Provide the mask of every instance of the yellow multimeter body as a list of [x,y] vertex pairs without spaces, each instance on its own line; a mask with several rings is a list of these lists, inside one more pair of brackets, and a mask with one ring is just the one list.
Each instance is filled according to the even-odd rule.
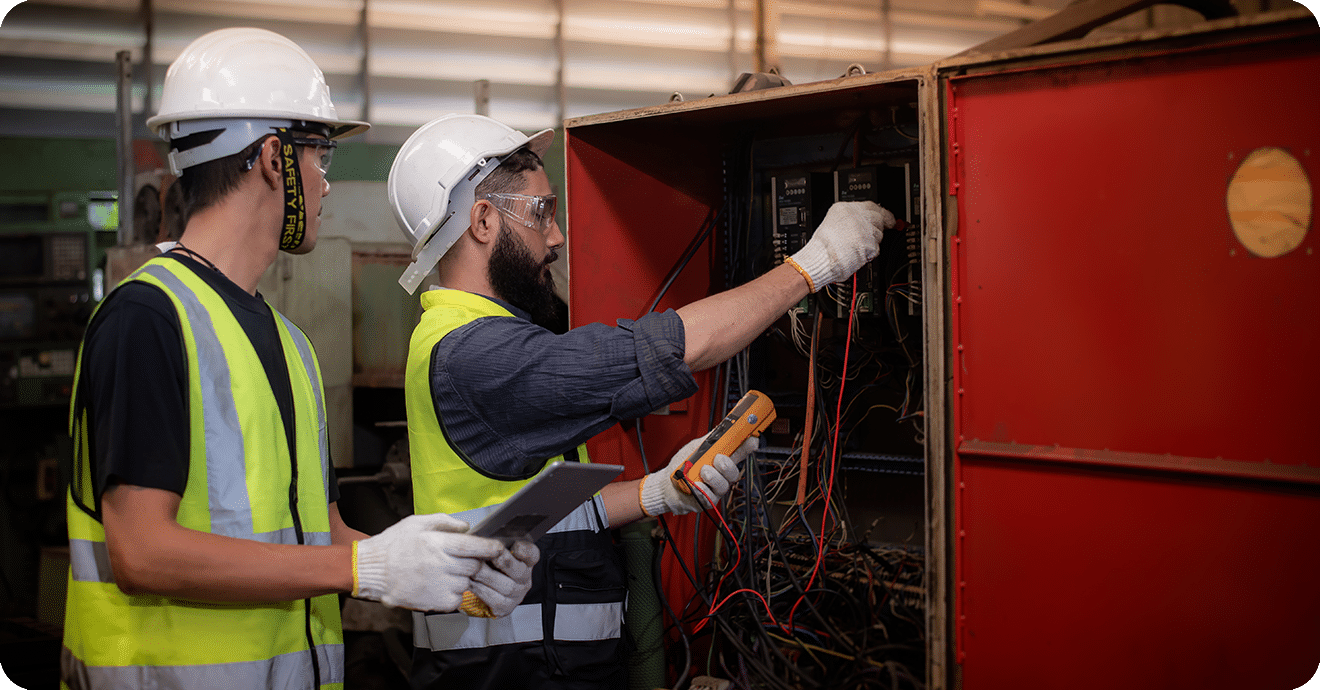
[[495,618],[494,614],[487,604],[472,592],[468,591],[464,592],[459,610],[463,613],[471,617],[490,618]]
[[684,462],[671,478],[677,488],[691,495],[691,483],[701,480],[700,469],[712,463],[716,455],[730,456],[750,436],[759,436],[776,418],[776,411],[770,398],[759,391],[751,390],[746,393],[720,423],[711,431],[700,445]]

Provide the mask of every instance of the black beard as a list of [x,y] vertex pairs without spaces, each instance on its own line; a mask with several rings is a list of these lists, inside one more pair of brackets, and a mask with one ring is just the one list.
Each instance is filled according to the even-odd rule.
[[530,314],[533,323],[549,328],[560,321],[561,303],[554,290],[554,280],[548,265],[558,257],[554,251],[543,261],[538,261],[501,217],[501,228],[487,268],[488,278],[498,297]]

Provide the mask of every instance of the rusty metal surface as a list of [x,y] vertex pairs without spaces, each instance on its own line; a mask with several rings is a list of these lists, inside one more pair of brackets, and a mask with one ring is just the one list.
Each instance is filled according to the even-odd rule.
[[957,448],[958,455],[1037,462],[1058,463],[1071,465],[1122,468],[1245,479],[1295,483],[1320,486],[1320,467],[1285,465],[1266,463],[1248,463],[1221,458],[1205,458],[1116,451],[1105,449],[1084,449],[1055,446],[1042,446],[974,440],[960,442]]
[[[1304,432],[1320,414],[1320,372],[1313,355],[1320,347],[1320,319],[1302,318],[1320,305],[1320,234],[1310,233],[1294,251],[1270,260],[1251,256],[1233,234],[1224,205],[1228,182],[1246,154],[1262,146],[1291,151],[1315,180],[1320,174],[1320,134],[1312,118],[1315,93],[1320,92],[1320,41],[1303,53],[1291,42],[1284,53],[1260,45],[1237,51],[1210,51],[1114,65],[1084,65],[950,81],[957,118],[953,156],[960,216],[957,309],[957,386],[965,390],[958,420],[960,437],[986,440],[1294,465],[1317,460],[1315,441]],[[1122,103],[1122,108],[1096,108],[1097,103]]]
[[1320,147],[1314,112],[1320,85],[1320,43],[1293,23],[1272,34],[1269,26],[1184,34],[1176,45],[1117,43],[1093,54],[1055,47],[1023,54],[1022,62],[968,63],[944,73],[947,149],[946,216],[951,228],[950,341],[955,455],[956,645],[966,688],[1292,688],[1306,681],[1320,660],[1320,590],[1312,580],[1320,562],[1320,463],[1315,434],[1320,405],[1319,349],[1320,251],[1314,231],[1292,253],[1269,259],[1250,256],[1234,236],[1225,207],[1226,187],[1242,157],[1260,147],[1279,147],[1300,160],[1315,184]]
[[1320,660],[1320,590],[1313,579],[1320,566],[1320,493],[1201,477],[1153,477],[1133,472],[964,456],[960,478],[963,603],[963,687],[969,690],[1171,690],[1292,689],[1306,684]]
[[1041,45],[976,53],[963,53],[935,62],[934,66],[942,73],[994,71],[1003,69],[1014,70],[1033,64],[1057,63],[1064,60],[1093,59],[1099,56],[1145,55],[1169,45],[1183,44],[1194,46],[1222,40],[1239,41],[1248,40],[1257,35],[1272,36],[1313,32],[1317,25],[1316,18],[1303,7],[1207,21],[1188,26],[1155,29],[1113,36],[1060,41]]
[[952,526],[950,424],[951,418],[947,395],[948,367],[948,337],[946,300],[948,270],[943,196],[939,192],[943,175],[941,164],[944,138],[940,124],[943,118],[938,80],[933,69],[918,82],[919,126],[922,178],[922,256],[923,328],[926,451],[926,517],[927,687],[936,690],[952,687],[951,670],[953,663],[952,628],[949,624],[953,607],[951,575],[953,571]]
[[847,105],[847,91],[860,90],[872,92],[889,84],[922,78],[930,68],[924,67],[906,68],[855,76],[845,76],[834,79],[739,93],[718,95],[709,97],[567,119],[564,126],[568,130],[584,127],[648,118],[693,120],[705,117],[717,119],[745,118],[760,113],[772,117],[781,117],[792,110],[791,101],[798,100],[810,108],[817,108],[823,99],[838,99],[842,107]]
[[353,356],[352,369],[353,385],[360,387],[403,388],[409,344],[412,331],[420,317],[420,294],[408,295],[398,284],[398,278],[410,261],[409,249],[360,244],[355,246],[352,258],[353,293],[352,350]]
[[1200,13],[1205,19],[1218,19],[1237,16],[1237,10],[1228,0],[1076,0],[1052,15],[1030,23],[1015,31],[996,37],[971,48],[961,54],[978,54],[991,53],[1061,41],[1082,38],[1095,28],[1163,2],[1182,6]]
[[258,289],[269,302],[305,332],[315,348],[323,381],[331,456],[337,467],[351,466],[353,458],[352,447],[353,400],[351,386],[352,352],[342,345],[349,341],[352,327],[352,292],[349,269],[351,258],[351,243],[343,237],[321,237],[314,252],[297,256],[281,252],[259,281]]

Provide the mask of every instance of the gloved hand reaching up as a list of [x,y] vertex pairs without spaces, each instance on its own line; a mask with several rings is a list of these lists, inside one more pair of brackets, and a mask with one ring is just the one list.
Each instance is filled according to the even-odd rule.
[[407,516],[380,534],[354,543],[353,571],[354,581],[353,596],[378,601],[388,606],[424,611],[453,611],[458,608],[464,592],[474,587],[473,577],[482,571],[484,561],[513,558],[498,540],[465,534],[469,524],[446,513]]
[[639,492],[639,502],[644,513],[649,516],[656,516],[668,512],[676,515],[708,509],[710,505],[706,498],[717,503],[727,493],[732,482],[736,481],[740,475],[739,465],[758,447],[758,438],[750,437],[729,456],[716,455],[713,462],[700,470],[701,482],[695,482],[692,494],[684,493],[674,485],[671,478],[682,466],[687,457],[699,447],[706,437],[702,436],[688,442],[673,457],[665,469],[644,476]]
[[819,291],[827,285],[847,278],[877,256],[884,229],[895,228],[896,220],[891,212],[870,201],[838,202],[833,204],[807,244],[789,258],[809,282],[812,292]]

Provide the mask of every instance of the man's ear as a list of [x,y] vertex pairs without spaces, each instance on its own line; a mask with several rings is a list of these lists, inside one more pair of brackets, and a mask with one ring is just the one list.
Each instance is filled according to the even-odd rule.
[[281,150],[281,141],[274,136],[268,136],[262,145],[262,149],[256,161],[264,182],[272,189],[283,189],[283,180],[284,160]]
[[500,228],[499,213],[490,202],[483,199],[475,202],[470,211],[470,218],[469,231],[478,242],[484,244],[492,243],[497,239]]

